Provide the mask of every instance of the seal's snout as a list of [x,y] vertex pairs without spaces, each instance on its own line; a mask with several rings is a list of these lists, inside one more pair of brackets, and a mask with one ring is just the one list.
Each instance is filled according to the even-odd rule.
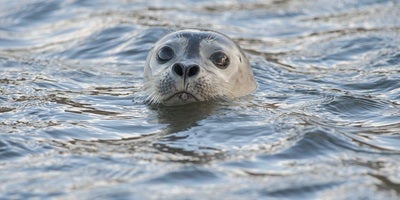
[[175,63],[172,67],[172,71],[177,75],[183,78],[189,78],[194,76],[198,74],[200,70],[200,68],[198,65],[194,64],[190,65],[186,65],[181,63]]

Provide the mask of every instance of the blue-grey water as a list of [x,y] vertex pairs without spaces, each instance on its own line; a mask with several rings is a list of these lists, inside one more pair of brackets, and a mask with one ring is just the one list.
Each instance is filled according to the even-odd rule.
[[[37,0],[0,0],[0,199],[245,199],[399,199],[400,193],[400,1],[370,0],[349,1],[309,0],[181,1],[135,0],[131,1]],[[225,33],[242,46],[249,58],[259,87],[253,94],[231,102],[220,102],[171,107],[149,107],[141,102],[142,73],[146,55],[156,40],[167,32],[183,28],[207,28]]]

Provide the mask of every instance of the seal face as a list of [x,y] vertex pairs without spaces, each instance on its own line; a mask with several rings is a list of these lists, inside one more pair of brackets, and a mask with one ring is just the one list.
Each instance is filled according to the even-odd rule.
[[187,29],[174,32],[168,34],[157,41],[147,57],[144,72],[144,91],[148,94],[147,101],[151,104],[175,105],[184,104],[195,102],[215,100],[227,100],[246,95],[255,90],[256,86],[251,68],[248,60],[238,45],[226,36],[218,32],[192,29]]

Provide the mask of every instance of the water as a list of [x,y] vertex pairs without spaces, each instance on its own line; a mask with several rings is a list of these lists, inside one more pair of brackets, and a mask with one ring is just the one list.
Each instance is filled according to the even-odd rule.
[[[174,3],[159,1],[17,1],[1,0],[0,12],[0,199],[52,198],[69,199],[272,199],[395,199],[400,197],[400,1],[331,1],[327,0],[309,1],[176,1]],[[149,107],[141,102],[142,71],[147,53],[157,39],[168,31],[188,27],[207,28],[222,32],[230,36],[243,47],[250,59],[258,85],[257,91],[252,95],[230,102],[170,107]]]

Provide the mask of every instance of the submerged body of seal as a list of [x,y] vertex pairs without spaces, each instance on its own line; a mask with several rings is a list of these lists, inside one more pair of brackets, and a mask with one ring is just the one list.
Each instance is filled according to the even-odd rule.
[[238,45],[226,36],[218,32],[193,29],[187,29],[170,33],[158,40],[147,56],[144,72],[144,90],[148,95],[147,102],[154,104],[174,105],[185,104],[193,102],[216,100],[220,99],[227,100],[246,95],[255,90],[256,86],[251,68],[248,60]]

